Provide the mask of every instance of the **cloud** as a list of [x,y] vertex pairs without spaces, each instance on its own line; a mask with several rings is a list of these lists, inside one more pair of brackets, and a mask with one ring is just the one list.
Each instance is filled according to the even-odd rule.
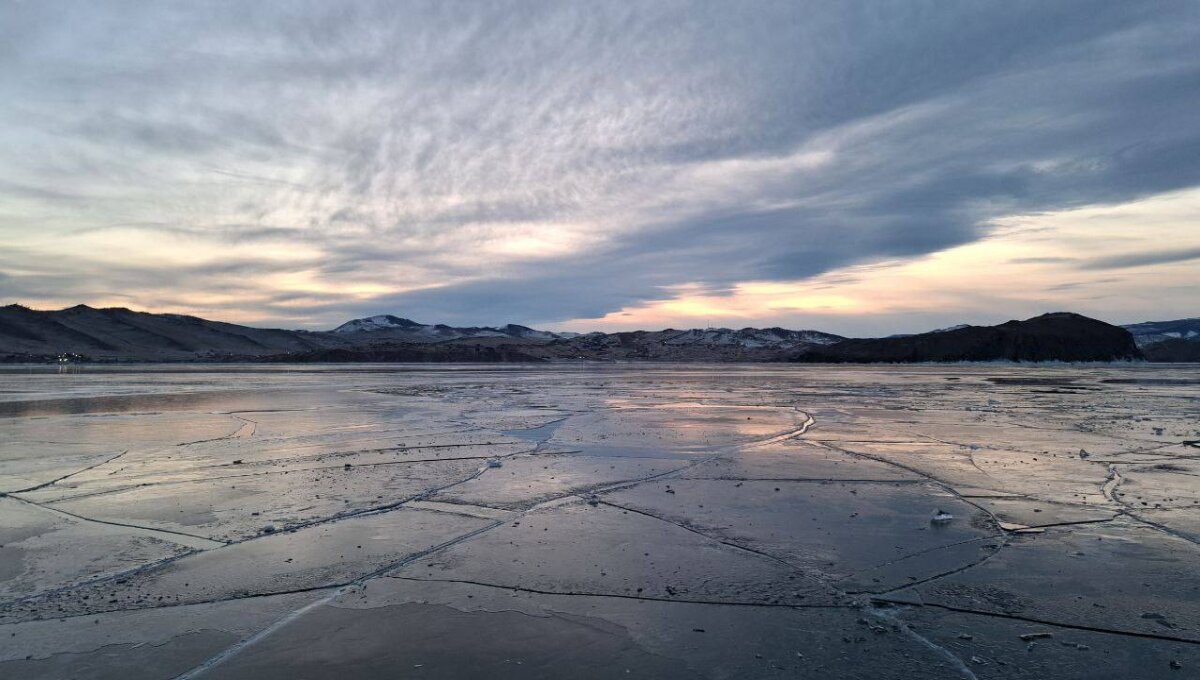
[[0,9],[0,240],[27,255],[0,260],[4,294],[29,300],[94,302],[113,291],[150,310],[183,306],[226,318],[331,326],[356,314],[391,312],[431,321],[555,323],[597,317],[673,295],[736,291],[743,282],[788,282],[816,277],[833,289],[867,273],[860,266],[915,259],[987,239],[1005,217],[1135,200],[1200,184],[1200,59],[1194,47],[1200,11],[1194,3],[1015,2],[996,5],[765,2],[749,7],[713,2],[672,2],[633,6],[599,3],[291,3],[82,3],[9,3]]
[[1195,300],[1200,298],[1200,280],[1187,265],[1146,266],[1117,273],[1079,268],[1077,262],[1127,256],[1130,243],[1172,244],[1177,252],[1200,249],[1200,233],[1191,227],[1200,216],[1200,187],[1125,203],[1005,217],[994,222],[991,233],[985,238],[924,256],[902,258],[846,267],[814,277],[791,281],[746,281],[719,296],[699,286],[675,287],[655,299],[630,305],[618,312],[562,326],[567,329],[598,328],[617,330],[668,325],[705,326],[783,325],[820,328],[847,335],[883,335],[898,332],[914,332],[961,323],[989,324],[1065,308],[1115,322],[1195,316]]
[[1060,264],[1076,262],[1078,259],[1071,257],[1054,257],[1037,256],[1033,257],[1025,257],[1015,258],[1008,260],[1008,264]]
[[1188,248],[1180,250],[1162,250],[1132,253],[1092,259],[1079,265],[1083,269],[1100,270],[1117,269],[1174,263],[1200,259],[1200,248]]

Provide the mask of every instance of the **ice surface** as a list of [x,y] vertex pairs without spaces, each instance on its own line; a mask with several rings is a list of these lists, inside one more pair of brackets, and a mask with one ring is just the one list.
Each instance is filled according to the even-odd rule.
[[25,678],[564,677],[1178,678],[1200,671],[1200,451],[1184,442],[1200,439],[1200,368],[1184,366],[634,366],[153,366],[89,369],[63,374],[27,368],[0,369],[0,644],[0,676]]

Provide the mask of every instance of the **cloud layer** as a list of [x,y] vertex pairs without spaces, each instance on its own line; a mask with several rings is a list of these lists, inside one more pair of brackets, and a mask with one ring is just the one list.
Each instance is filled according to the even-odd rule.
[[[8,3],[0,8],[0,260],[0,297],[35,304],[90,302],[198,312],[222,318],[320,327],[365,313],[391,312],[436,322],[571,324],[686,296],[729,297],[747,283],[797,286],[875,263],[909,261],[990,238],[1005,218],[1132,201],[1200,185],[1200,8],[1194,3],[671,3],[91,3]],[[1154,266],[1194,258],[1198,244],[1137,242],[1121,253],[1057,262],[1065,285],[1074,272]],[[1132,223],[1123,235],[1099,230],[1083,239],[1126,238],[1140,228]],[[797,326],[818,318],[799,308],[783,320]],[[1061,308],[1080,298],[1070,288],[1060,291]],[[1196,276],[1182,282],[1185,293],[1200,289]]]

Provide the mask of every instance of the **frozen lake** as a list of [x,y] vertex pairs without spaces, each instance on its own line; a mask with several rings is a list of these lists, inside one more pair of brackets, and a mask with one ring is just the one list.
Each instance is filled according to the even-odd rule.
[[0,678],[797,678],[1200,678],[1200,366],[710,366],[630,364],[548,366],[158,366],[58,369],[0,368]]

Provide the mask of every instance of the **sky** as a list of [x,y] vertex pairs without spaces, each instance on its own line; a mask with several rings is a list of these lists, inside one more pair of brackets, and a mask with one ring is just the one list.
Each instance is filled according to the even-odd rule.
[[488,325],[512,322],[563,331],[769,325],[876,336],[1070,310],[1118,323],[1200,316],[1200,2],[923,2],[534,2],[0,2],[0,301],[47,309],[83,304],[183,313],[263,326],[327,329],[351,318],[388,313],[431,323]]

